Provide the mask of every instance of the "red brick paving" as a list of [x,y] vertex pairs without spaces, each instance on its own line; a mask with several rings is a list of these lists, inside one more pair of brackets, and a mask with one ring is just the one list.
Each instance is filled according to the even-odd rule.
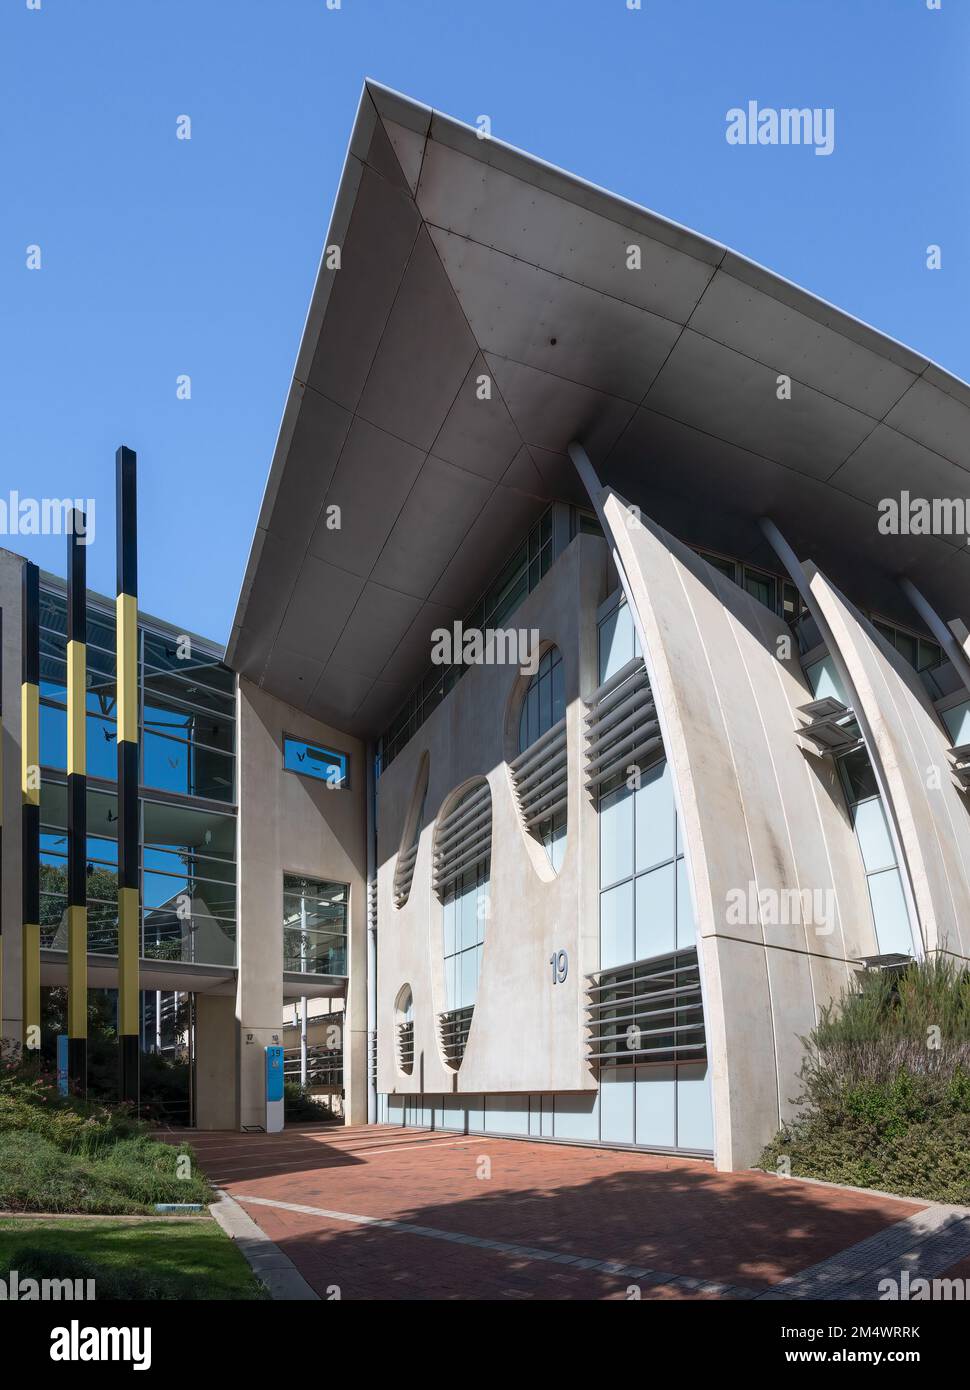
[[[237,1198],[251,1196],[412,1223],[446,1231],[660,1270],[760,1291],[914,1213],[915,1204],[746,1172],[722,1175],[702,1160],[378,1126],[289,1128],[283,1135],[192,1134],[192,1143],[209,1178]],[[471,1246],[250,1204],[245,1209],[283,1250],[322,1297],[335,1285],[343,1298],[447,1299],[626,1298],[629,1278]],[[643,1286],[643,1298],[704,1297],[691,1289]],[[482,1158],[490,1163],[490,1175],[482,1177]]]

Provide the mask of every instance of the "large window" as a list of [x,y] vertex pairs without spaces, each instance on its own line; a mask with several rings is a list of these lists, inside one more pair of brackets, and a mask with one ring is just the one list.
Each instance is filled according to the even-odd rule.
[[[599,1137],[606,1142],[705,1152],[713,1147],[712,1114],[695,924],[670,770],[657,737],[644,756],[625,755],[619,769],[601,783],[599,795],[600,861],[600,965],[590,997],[591,1045],[599,1062]],[[631,706],[644,673],[631,664],[642,655],[629,606],[616,596],[605,604],[599,624],[599,677],[605,702],[620,700],[620,710]]]
[[[235,759],[235,687],[233,673],[197,642],[141,628],[138,638],[141,669],[141,785],[173,793],[231,803],[234,799]],[[117,747],[114,613],[89,603],[87,615],[87,775],[114,781],[117,776]],[[67,734],[66,689],[66,598],[61,590],[45,589],[41,591],[40,752],[42,766],[65,770]]]
[[[88,928],[88,950],[94,953],[117,955],[117,800],[114,795],[88,788],[86,801],[88,830],[86,845]],[[40,864],[40,916],[41,942],[44,947],[67,950],[67,794],[63,783],[43,782],[41,792]]]
[[235,701],[233,673],[213,657],[175,639],[145,631],[143,635],[143,725],[142,784],[177,793],[228,802],[234,801],[234,761]]
[[696,946],[696,936],[682,844],[679,835],[669,768],[665,758],[630,779],[607,784],[600,798],[601,909],[601,969]]
[[347,975],[347,934],[349,889],[346,884],[318,880],[299,875],[285,874],[283,880],[283,917],[284,971],[305,974],[343,976]]
[[[88,614],[87,651],[86,736],[88,775],[114,780],[117,775],[115,636],[113,620],[89,608]],[[40,596],[40,759],[43,766],[66,769],[67,745],[66,640],[66,601],[63,594],[43,589]]]
[[450,887],[443,904],[444,959],[446,1003],[446,1011],[468,1007],[476,1003],[485,935],[489,881],[487,864],[480,863],[457,877]]
[[434,886],[443,908],[442,926],[445,985],[445,1013],[470,1008],[476,1002],[489,906],[489,875],[491,840],[491,795],[487,781],[481,779],[465,790],[437,822],[434,846]]
[[838,763],[854,829],[865,869],[875,931],[880,954],[913,954],[913,941],[904,889],[885,811],[868,753],[862,747],[839,759]]
[[[662,753],[650,766],[624,769],[602,785],[599,798],[601,919],[601,970],[696,945],[696,936],[683,847],[681,843],[669,767]],[[629,606],[621,601],[599,624],[599,672],[601,684],[618,674],[631,659],[641,654]]]
[[142,841],[143,956],[151,958],[232,965],[235,959],[236,911],[235,817],[174,803],[145,800],[142,804],[143,831]]
[[325,782],[332,788],[343,789],[349,786],[349,757],[344,753],[288,735],[284,735],[284,767],[290,771]]
[[564,670],[561,651],[553,646],[543,654],[525,692],[520,712],[518,745],[520,757],[516,761],[514,772],[519,800],[531,832],[543,845],[554,869],[559,872],[564,858],[567,826],[567,748],[565,726],[552,739],[546,739],[534,757],[524,758],[525,753],[565,720]]
[[[178,803],[142,800],[140,808],[142,935],[140,954],[143,958],[230,965],[235,961],[236,910],[235,817]],[[115,793],[89,787],[87,793],[87,878],[89,951],[115,955],[117,951],[117,799]],[[41,916],[42,944],[57,949],[66,949],[67,795],[64,783],[45,779],[41,789]]]

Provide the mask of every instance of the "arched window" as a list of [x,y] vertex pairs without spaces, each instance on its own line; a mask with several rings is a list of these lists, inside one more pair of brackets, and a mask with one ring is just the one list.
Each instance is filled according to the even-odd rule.
[[409,897],[418,850],[428,788],[430,763],[429,755],[426,750],[421,757],[409,806],[395,868],[393,884],[393,895],[396,908],[400,909],[405,905]]
[[404,985],[399,993],[395,1006],[397,1041],[397,1059],[400,1070],[409,1076],[413,1069],[414,1047],[413,995],[409,985]]
[[443,951],[445,986],[445,1009],[439,1017],[443,1052],[450,1065],[459,1066],[477,994],[488,911],[491,838],[491,795],[487,781],[481,778],[464,791],[439,820],[435,837],[433,878],[435,891],[443,907]]
[[518,799],[527,830],[543,844],[553,868],[558,872],[564,856],[567,824],[567,753],[564,668],[561,651],[553,645],[543,654],[523,696],[519,718],[518,755],[511,768]]

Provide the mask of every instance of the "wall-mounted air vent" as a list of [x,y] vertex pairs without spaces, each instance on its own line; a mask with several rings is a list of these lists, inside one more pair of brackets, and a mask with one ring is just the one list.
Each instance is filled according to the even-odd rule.
[[446,1063],[455,1068],[459,1066],[463,1057],[471,1025],[474,1009],[472,1005],[442,1013],[438,1017],[441,1047]]
[[586,719],[586,784],[590,792],[631,766],[639,765],[662,751],[662,741],[648,677],[641,657],[634,657],[594,692]]
[[491,796],[488,784],[484,779],[463,796],[449,813],[438,824],[435,837],[432,877],[435,891],[442,900],[456,879],[489,859],[491,846]]
[[693,948],[603,971],[589,977],[588,996],[590,1058],[602,1066],[658,1062],[695,1061],[706,1058],[706,1043],[697,950]]
[[429,779],[430,765],[429,755],[426,750],[421,756],[405,823],[401,846],[396,860],[393,883],[393,895],[395,906],[399,909],[405,905],[409,897],[418,852]]
[[861,740],[858,726],[851,708],[833,696],[826,696],[798,707],[798,712],[804,721],[795,729],[801,746],[820,756],[830,753],[844,753],[858,746]]
[[566,721],[564,717],[516,758],[510,765],[515,790],[525,825],[530,832],[535,833],[567,805],[567,752]]

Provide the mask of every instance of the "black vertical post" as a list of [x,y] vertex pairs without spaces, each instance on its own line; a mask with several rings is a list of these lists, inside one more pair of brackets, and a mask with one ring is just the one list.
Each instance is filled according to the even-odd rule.
[[116,625],[118,840],[118,953],[119,1089],[120,1099],[138,1107],[139,1098],[139,1000],[140,914],[138,868],[139,842],[137,542],[136,454],[123,445],[116,453],[117,602]]
[[22,1006],[23,1046],[29,1052],[40,1048],[40,796],[39,709],[39,634],[40,624],[39,569],[35,564],[25,562],[22,572],[21,626],[22,630],[21,740],[22,914]]
[[84,515],[75,509],[72,513],[68,536],[67,624],[67,699],[68,751],[67,755],[68,845],[68,1069],[70,1087],[77,1095],[87,1095],[87,931],[86,700],[86,527]]
[[0,607],[0,1038],[4,1037],[3,1028],[3,928],[4,920],[2,886],[2,845],[3,823],[3,660],[3,611]]

